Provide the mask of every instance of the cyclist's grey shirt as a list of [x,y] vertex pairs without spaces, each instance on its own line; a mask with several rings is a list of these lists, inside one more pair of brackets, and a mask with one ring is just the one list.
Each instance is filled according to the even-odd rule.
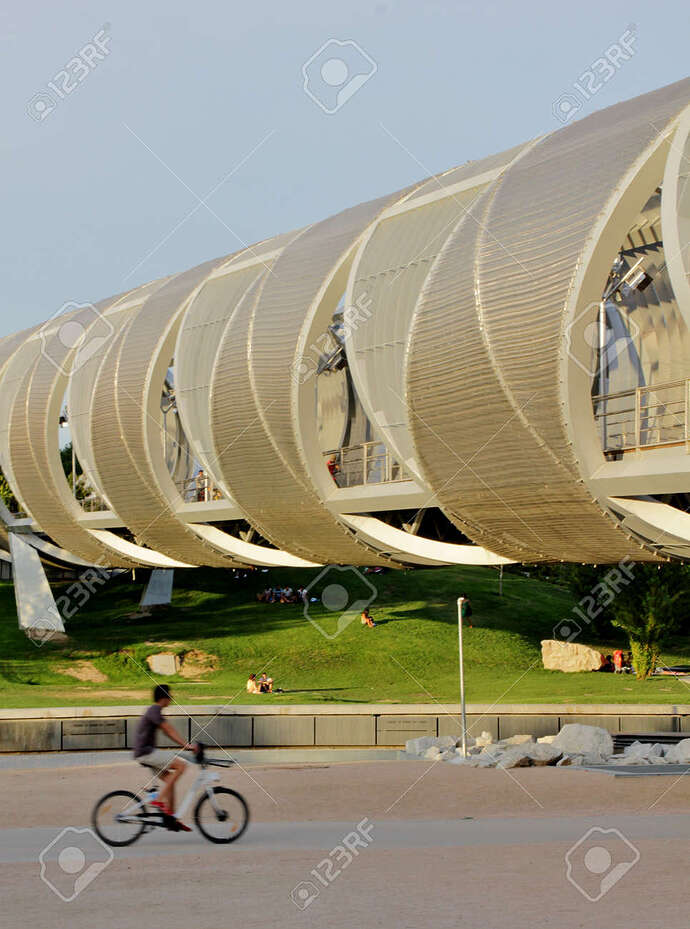
[[139,720],[135,734],[134,741],[134,748],[133,752],[134,758],[150,754],[156,746],[156,732],[158,728],[163,720],[162,709],[158,704],[153,704],[146,711]]

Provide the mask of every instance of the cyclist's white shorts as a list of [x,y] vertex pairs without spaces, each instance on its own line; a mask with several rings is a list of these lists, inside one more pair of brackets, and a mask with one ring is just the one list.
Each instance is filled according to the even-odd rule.
[[139,763],[152,769],[159,775],[169,769],[172,762],[177,758],[187,764],[187,760],[179,755],[175,756],[170,752],[156,748],[150,753],[134,759]]

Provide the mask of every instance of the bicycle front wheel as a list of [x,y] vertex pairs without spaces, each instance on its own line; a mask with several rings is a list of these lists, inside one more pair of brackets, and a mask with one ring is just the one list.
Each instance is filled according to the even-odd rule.
[[114,847],[128,846],[136,841],[145,830],[145,824],[141,822],[141,816],[145,811],[142,801],[133,792],[122,790],[107,793],[96,805],[92,814],[92,825],[99,838],[107,844]]
[[237,840],[246,830],[249,820],[249,810],[243,797],[238,793],[230,789],[222,787],[215,787],[212,791],[203,794],[196,806],[194,814],[195,823],[204,837],[213,843],[230,843]]

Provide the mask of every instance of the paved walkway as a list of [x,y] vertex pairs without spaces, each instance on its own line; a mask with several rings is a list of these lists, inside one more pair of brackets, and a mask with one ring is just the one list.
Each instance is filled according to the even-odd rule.
[[[588,829],[600,826],[600,818],[519,818],[448,821],[442,820],[416,822],[372,821],[372,844],[378,851],[393,849],[467,848],[479,846],[510,846],[562,842],[575,843]],[[244,851],[303,850],[327,851],[338,845],[353,828],[353,822],[282,822],[278,823],[253,823],[238,847]],[[227,850],[207,841],[198,833],[171,833],[157,830],[144,836],[132,846],[119,849],[115,853],[118,859],[187,854],[227,854]],[[655,839],[686,839],[690,834],[690,814],[684,816],[656,815],[607,817],[605,824],[607,829],[617,829],[632,841]],[[40,853],[54,838],[58,829],[45,827],[0,830],[0,864],[37,861]]]
[[[377,762],[327,765],[287,764],[230,769],[222,778],[247,796],[253,815],[247,834],[232,846],[214,846],[198,834],[150,833],[129,849],[107,850],[85,831],[94,800],[113,787],[141,787],[141,770],[124,759],[116,764],[57,764],[0,771],[4,826],[0,831],[0,891],[6,925],[20,928],[37,925],[75,929],[171,929],[192,923],[196,929],[217,929],[222,926],[340,929],[475,929],[601,929],[688,929],[685,864],[690,850],[690,778],[611,778],[601,774],[559,769],[479,770],[422,762]],[[355,855],[345,852],[345,839],[365,817],[372,827],[365,842],[352,845]],[[72,902],[65,902],[41,878],[40,855],[56,838],[58,842],[43,856],[44,874],[67,900],[78,890]]]

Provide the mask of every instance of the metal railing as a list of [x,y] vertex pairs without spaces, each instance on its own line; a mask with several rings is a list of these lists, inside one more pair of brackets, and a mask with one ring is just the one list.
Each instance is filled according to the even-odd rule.
[[211,502],[224,499],[221,489],[217,486],[208,477],[198,478],[199,476],[175,483],[183,500],[188,503],[195,502]]
[[110,508],[106,501],[94,492],[77,501],[85,512],[97,512],[108,511]]
[[602,447],[605,452],[636,450],[687,444],[690,440],[689,420],[690,412],[690,378],[657,385],[645,386],[625,391],[593,397],[594,415],[601,435]]
[[395,460],[382,442],[368,442],[360,445],[345,447],[324,453],[326,465],[337,486],[341,488],[373,484],[396,482],[410,479],[401,464]]

